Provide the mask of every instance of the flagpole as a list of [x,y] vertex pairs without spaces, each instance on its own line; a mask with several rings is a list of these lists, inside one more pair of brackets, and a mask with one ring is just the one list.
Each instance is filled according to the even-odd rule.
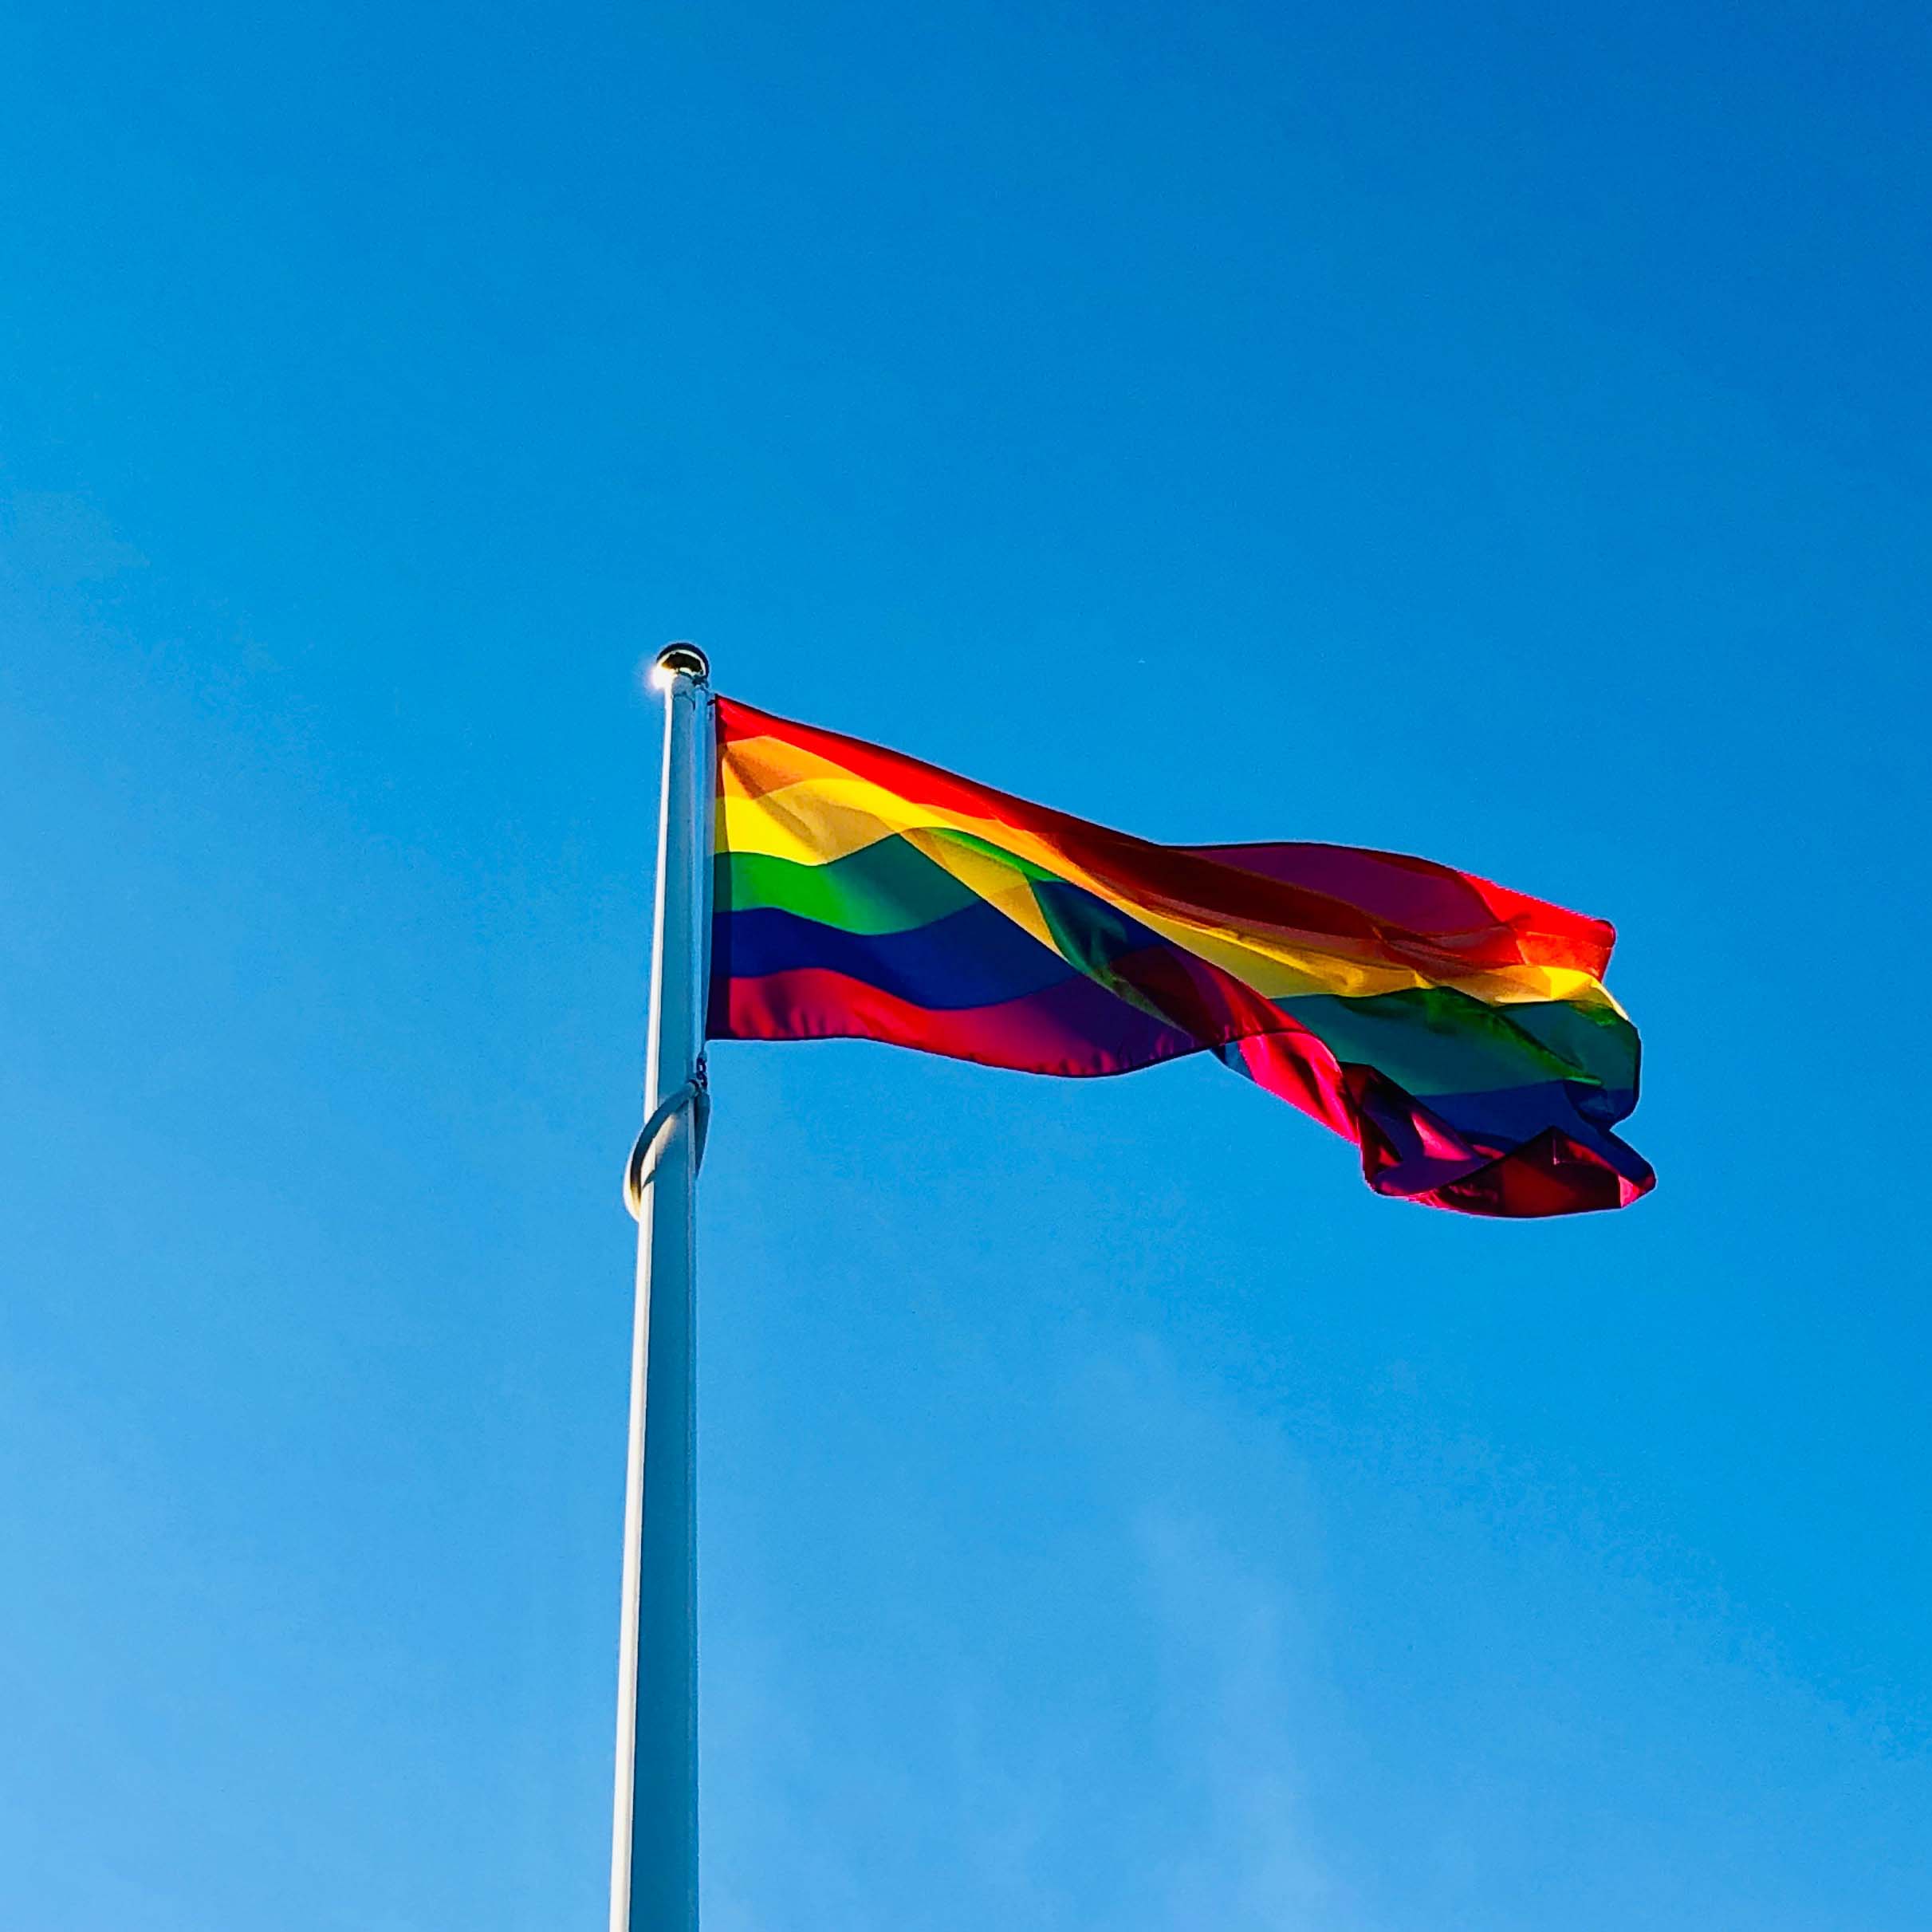
[[625,1504],[609,1932],[694,1932],[698,1923],[694,1420],[694,1187],[708,1108],[702,1060],[713,801],[708,663],[701,651],[680,642],[659,653],[649,680],[664,702],[664,730],[644,1097],[646,1119],[627,1171],[624,1194],[638,1225]]

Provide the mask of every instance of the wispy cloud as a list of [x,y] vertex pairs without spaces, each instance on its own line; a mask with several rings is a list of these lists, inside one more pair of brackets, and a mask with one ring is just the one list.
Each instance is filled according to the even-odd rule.
[[1143,1515],[1137,1533],[1148,1588],[1157,1606],[1162,1629],[1167,1768],[1194,1800],[1167,1844],[1148,1847],[1151,1890],[1162,1902],[1160,1925],[1218,1927],[1226,1932],[1292,1932],[1349,1924],[1341,1889],[1308,1816],[1304,1794],[1311,1766],[1305,1698],[1300,1687],[1308,1666],[1302,1607],[1274,1578],[1240,1556],[1206,1509],[1160,1506]]
[[121,540],[105,516],[85,498],[69,492],[18,490],[0,498],[0,579],[14,576],[46,589],[64,589],[109,579],[127,570],[144,567],[148,561],[139,550]]
[[[1309,1802],[1332,1723],[1320,1690],[1320,1541],[1305,1470],[1281,1434],[1214,1390],[1190,1387],[1151,1345],[1097,1360],[1063,1390],[1061,1495],[1079,1506],[1064,1545],[1046,1557],[1064,1592],[1089,1591],[1098,1608],[1071,1640],[1064,1631],[1017,1656],[935,1601],[931,1672],[909,1698],[900,1662],[880,1660],[892,1714],[832,1706],[816,1660],[793,1655],[781,1619],[745,1604],[706,1627],[707,1921],[721,1932],[765,1932],[837,1922],[844,1932],[995,1925],[1051,1932],[1350,1932],[1360,1918]],[[1033,1595],[1024,1557],[1015,1557],[1015,1587]],[[1096,1655],[1076,1654],[1092,1631]]]
[[[1307,1800],[1326,1727],[1316,1695],[1324,1596],[1320,1522],[1304,1465],[1279,1432],[1217,1390],[1190,1387],[1151,1342],[1127,1356],[1097,1364],[1084,1393],[1088,1415],[1112,1417],[1123,1438],[1114,1477],[1131,1517],[1139,1583],[1153,1620],[1160,1777],[1173,1795],[1169,1825],[1139,1847],[1139,1886],[1149,1903],[1139,1922],[1152,1927],[1214,1926],[1230,1932],[1338,1932],[1358,1922],[1347,1888],[1324,1845]],[[1256,1522],[1274,1525],[1269,1548],[1253,1547]]]

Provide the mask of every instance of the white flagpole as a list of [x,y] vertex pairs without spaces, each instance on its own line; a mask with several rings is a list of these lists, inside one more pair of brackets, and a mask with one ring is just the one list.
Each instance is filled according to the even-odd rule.
[[702,1068],[714,787],[707,660],[694,646],[675,643],[659,654],[650,680],[664,699],[665,726],[645,1085],[646,1122],[627,1171],[625,1194],[638,1224],[626,1492],[609,1932],[695,1932],[698,1919],[694,1431],[694,1185],[708,1105]]

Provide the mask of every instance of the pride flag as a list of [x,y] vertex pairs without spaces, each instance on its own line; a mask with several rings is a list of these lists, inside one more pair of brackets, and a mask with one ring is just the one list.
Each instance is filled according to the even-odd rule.
[[1603,982],[1615,935],[1609,926],[1430,861],[1311,842],[1184,848],[1147,843],[972,783],[913,758],[718,698],[715,706],[718,761],[709,1037],[740,1039],[866,1037],[1003,1068],[1071,1076],[1115,1073],[1206,1050],[1357,1144],[1368,1184],[1381,1194],[1484,1215],[1533,1217],[1626,1206],[1655,1184],[1651,1168],[1612,1131],[1637,1100],[1638,1036]]

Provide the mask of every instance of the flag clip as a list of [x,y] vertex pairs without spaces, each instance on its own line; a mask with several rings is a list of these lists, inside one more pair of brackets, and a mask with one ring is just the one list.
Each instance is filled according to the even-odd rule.
[[707,1136],[710,1104],[706,1068],[702,1058],[692,1078],[662,1100],[647,1118],[635,1141],[628,1162],[624,1183],[624,1201],[633,1218],[641,1218],[643,1189],[651,1182],[675,1116],[687,1108],[691,1110],[694,1168],[701,1171]]

